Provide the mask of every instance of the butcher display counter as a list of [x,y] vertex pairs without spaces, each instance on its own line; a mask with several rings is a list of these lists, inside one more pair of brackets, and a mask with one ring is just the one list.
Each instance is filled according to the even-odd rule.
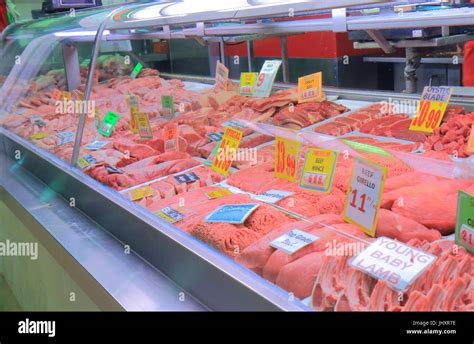
[[[85,35],[54,33],[58,44],[70,44],[58,77],[27,66],[14,66],[3,86],[1,125],[2,153],[8,167],[2,170],[2,187],[14,194],[13,181],[27,171],[64,199],[64,203],[84,214],[123,245],[159,271],[194,300],[204,309],[216,310],[457,311],[473,310],[473,209],[474,181],[473,140],[474,104],[470,98],[456,96],[449,87],[429,88],[418,109],[419,95],[321,88],[318,75],[305,76],[300,85],[266,83],[266,78],[275,73],[282,61],[267,61],[259,74],[248,75],[240,83],[227,77],[224,65],[217,63],[215,79],[160,74],[159,70],[143,66],[136,58],[125,64],[125,56],[100,52],[103,35],[117,35],[115,39],[144,40],[155,34],[150,31],[121,33],[113,30],[164,26],[160,35],[171,35],[174,29],[163,25],[181,25],[184,31],[191,22],[278,16],[292,8],[299,12],[322,9],[317,1],[263,1],[258,5],[214,11],[202,7],[186,17],[182,4],[132,4],[112,10],[97,30],[92,53],[81,74],[80,43],[89,43]],[[361,5],[356,1],[341,1],[340,6]],[[32,55],[27,64],[41,65]],[[18,81],[27,73],[27,83]]]

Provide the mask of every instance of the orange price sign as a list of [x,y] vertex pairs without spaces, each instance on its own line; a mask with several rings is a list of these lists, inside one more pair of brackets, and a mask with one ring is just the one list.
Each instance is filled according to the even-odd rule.
[[323,95],[322,90],[322,73],[320,72],[298,78],[298,102],[300,103],[320,99],[322,99]]
[[297,173],[299,152],[301,147],[301,142],[288,139],[282,137],[276,136],[275,166],[274,176],[277,178],[283,179],[291,182],[295,182],[297,177]]
[[224,133],[223,137],[220,142],[219,147],[212,163],[211,168],[215,171],[225,176],[227,176],[232,163],[236,156],[238,147],[242,138],[243,134],[242,132],[236,129],[231,127],[226,127]]
[[179,143],[178,136],[178,124],[174,122],[173,122],[166,125],[163,130],[164,150],[165,152],[172,151],[177,151],[179,150],[178,141]]
[[415,115],[410,125],[409,129],[415,131],[420,131],[428,133],[432,133],[440,125],[450,99],[452,91],[452,88],[446,87],[433,87],[429,86],[424,89]]

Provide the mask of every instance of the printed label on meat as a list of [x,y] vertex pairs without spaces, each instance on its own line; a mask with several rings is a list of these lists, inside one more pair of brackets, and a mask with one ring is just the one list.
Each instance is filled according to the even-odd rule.
[[440,87],[426,86],[424,89],[414,117],[410,125],[409,129],[415,131],[420,131],[428,133],[433,133],[434,129],[438,128],[441,123],[443,117],[449,102],[452,92],[452,88],[448,87]]
[[165,220],[171,223],[174,223],[182,220],[187,217],[186,216],[180,212],[169,206],[156,211],[155,214],[156,214]]
[[471,131],[470,136],[468,141],[467,150],[469,152],[474,153],[474,122],[471,127]]
[[149,120],[148,114],[144,112],[138,112],[136,115],[136,121],[137,123],[139,136],[143,139],[148,139],[153,138],[153,135]]
[[151,187],[149,186],[145,186],[135,189],[129,191],[130,199],[133,201],[139,200],[145,197],[148,197],[153,195],[153,192]]
[[391,288],[403,292],[415,281],[417,277],[431,265],[436,260],[436,256],[405,244],[401,242],[384,237],[380,237],[373,242],[364,250],[350,260],[349,264],[353,267],[377,279],[386,281]]
[[216,64],[215,79],[215,87],[221,89],[226,90],[228,85],[229,79],[228,80],[229,71],[227,67],[219,61],[218,60]]
[[307,151],[300,181],[300,187],[328,193],[331,189],[332,183],[338,155],[336,151],[321,149],[314,149],[312,148]]
[[84,156],[78,159],[78,166],[82,169],[84,169],[96,163],[98,161],[91,155],[84,155]]
[[456,221],[455,238],[455,242],[462,246],[467,250],[472,253],[474,253],[474,196],[462,191],[459,191],[458,194],[457,214]]
[[271,203],[273,204],[295,193],[287,191],[281,190],[274,190],[272,189],[260,194],[253,196],[253,198],[267,203]]
[[275,169],[274,174],[275,178],[278,178],[286,180],[290,182],[295,182],[297,177],[297,165],[301,143],[300,141],[296,141],[277,136],[276,135],[275,154]]
[[273,85],[275,79],[279,68],[282,62],[281,60],[267,60],[262,67],[257,80],[256,84],[254,88],[254,92],[253,96],[261,98],[269,96],[271,92]]
[[375,233],[377,216],[380,205],[383,188],[387,173],[386,168],[370,161],[359,157],[354,157],[353,167],[350,179],[350,183],[346,197],[343,214],[343,219],[348,222],[357,225],[367,234],[374,237]]
[[225,205],[221,206],[213,212],[206,217],[205,222],[222,222],[229,223],[240,224],[244,223],[248,216],[259,207],[259,204],[237,204],[233,205]]
[[120,169],[110,165],[105,165],[104,167],[110,175],[111,174],[123,174],[124,172],[124,171]]
[[211,133],[206,135],[209,139],[215,142],[220,142],[224,134],[223,132],[214,132],[216,133]]
[[179,150],[178,143],[178,124],[176,123],[168,123],[163,129],[164,151],[166,152],[173,151],[177,151]]
[[224,132],[224,136],[220,142],[219,147],[213,161],[211,168],[215,171],[225,176],[227,176],[232,163],[236,159],[237,150],[243,135],[244,134],[240,131],[230,127],[226,127]]
[[58,133],[55,135],[61,139],[72,137],[74,136],[74,133],[71,131],[66,131]]
[[323,98],[322,87],[322,73],[320,72],[298,78],[298,102],[301,103],[310,101],[319,100]]
[[101,149],[106,146],[109,142],[107,141],[101,141],[95,140],[88,144],[84,147],[87,150],[97,150]]
[[174,101],[173,96],[167,95],[163,95],[161,98],[162,109],[162,113],[165,117],[170,118],[170,119],[174,117],[175,112],[174,111]]
[[223,188],[222,189],[206,192],[205,194],[208,199],[215,199],[229,195],[233,194],[232,193],[230,190]]
[[131,73],[131,78],[134,79],[138,76],[143,67],[144,66],[140,63],[137,63]]
[[241,73],[240,78],[240,95],[243,96],[252,96],[254,92],[254,89],[258,74],[259,73],[248,72],[250,73]]
[[292,254],[311,243],[319,239],[319,237],[306,232],[302,231],[298,229],[294,229],[277,238],[270,242],[270,246],[287,253],[291,255]]
[[114,112],[108,111],[101,124],[99,125],[98,132],[103,135],[107,137],[111,135],[112,131],[120,116]]
[[185,173],[173,176],[176,181],[180,184],[185,183],[189,183],[194,182],[199,180],[199,177],[193,172],[189,172],[191,173]]
[[32,134],[28,137],[31,139],[37,139],[35,140],[42,139],[48,137],[48,134],[46,133],[34,133],[36,134]]

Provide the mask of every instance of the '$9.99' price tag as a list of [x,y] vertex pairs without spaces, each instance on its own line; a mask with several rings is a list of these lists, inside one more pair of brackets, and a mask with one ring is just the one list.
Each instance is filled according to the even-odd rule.
[[301,142],[292,140],[277,136],[276,139],[275,166],[275,170],[274,174],[276,178],[287,180],[291,182],[295,182],[297,177],[297,164]]

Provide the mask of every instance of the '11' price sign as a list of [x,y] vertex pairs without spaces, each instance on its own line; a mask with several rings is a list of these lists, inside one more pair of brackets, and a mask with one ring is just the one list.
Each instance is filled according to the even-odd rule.
[[297,177],[297,170],[299,153],[301,145],[301,142],[288,139],[282,137],[276,136],[275,166],[274,174],[276,178],[287,180],[291,182],[295,182]]
[[416,113],[410,125],[409,130],[420,131],[428,133],[432,133],[440,125],[451,96],[452,88],[446,87],[435,87],[429,86],[424,88]]
[[387,173],[386,168],[362,158],[356,157],[353,164],[353,168],[350,180],[350,185],[346,197],[343,214],[343,219],[348,222],[359,226],[364,232],[373,237],[375,236],[377,215],[380,205],[383,188]]

